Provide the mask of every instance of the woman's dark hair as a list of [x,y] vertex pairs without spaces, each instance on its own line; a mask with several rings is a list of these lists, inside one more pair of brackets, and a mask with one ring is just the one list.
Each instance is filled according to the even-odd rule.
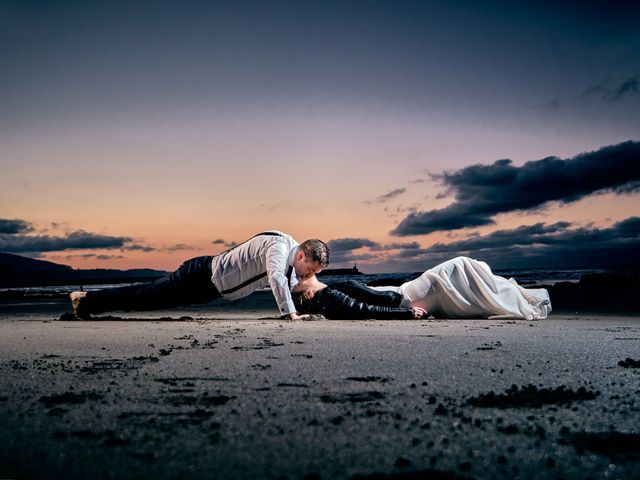
[[292,299],[295,305],[297,312],[302,313],[311,313],[309,310],[310,299],[307,298],[304,291],[293,291],[292,294]]

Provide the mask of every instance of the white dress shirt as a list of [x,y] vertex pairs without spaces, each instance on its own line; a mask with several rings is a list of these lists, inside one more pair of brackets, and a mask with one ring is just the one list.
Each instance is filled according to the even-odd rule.
[[[212,282],[224,298],[231,300],[238,299],[248,295],[258,289],[270,286],[281,314],[286,315],[297,312],[291,297],[291,290],[298,282],[293,265],[293,260],[299,244],[289,235],[275,230],[271,230],[258,235],[231,249],[213,257],[212,264]],[[287,272],[291,266],[291,282],[287,277]]]

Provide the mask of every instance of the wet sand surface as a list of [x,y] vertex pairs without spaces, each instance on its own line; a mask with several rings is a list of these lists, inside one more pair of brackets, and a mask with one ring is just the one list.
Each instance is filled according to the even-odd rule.
[[249,319],[180,314],[106,317],[99,321],[66,321],[42,314],[0,322],[0,478],[244,478],[286,479],[640,478],[640,319],[632,317],[558,315],[538,322],[506,320],[329,321],[291,322],[267,318],[272,311],[253,311]]

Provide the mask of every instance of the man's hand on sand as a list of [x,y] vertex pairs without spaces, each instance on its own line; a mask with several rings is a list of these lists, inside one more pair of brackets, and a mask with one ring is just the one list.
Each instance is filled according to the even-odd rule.
[[412,307],[413,313],[413,318],[415,319],[419,319],[427,315],[427,311],[423,308],[419,307]]
[[296,312],[289,314],[287,318],[290,320],[308,320],[312,317],[309,315],[298,315]]

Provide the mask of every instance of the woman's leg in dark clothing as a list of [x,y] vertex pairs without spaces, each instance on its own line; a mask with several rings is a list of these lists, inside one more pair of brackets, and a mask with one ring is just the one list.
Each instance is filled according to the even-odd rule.
[[186,261],[175,271],[152,282],[137,284],[125,287],[111,288],[90,292],[82,300],[82,312],[89,314],[100,313],[117,310],[151,310],[176,307],[208,302],[221,296],[211,281],[211,256],[199,256]]

